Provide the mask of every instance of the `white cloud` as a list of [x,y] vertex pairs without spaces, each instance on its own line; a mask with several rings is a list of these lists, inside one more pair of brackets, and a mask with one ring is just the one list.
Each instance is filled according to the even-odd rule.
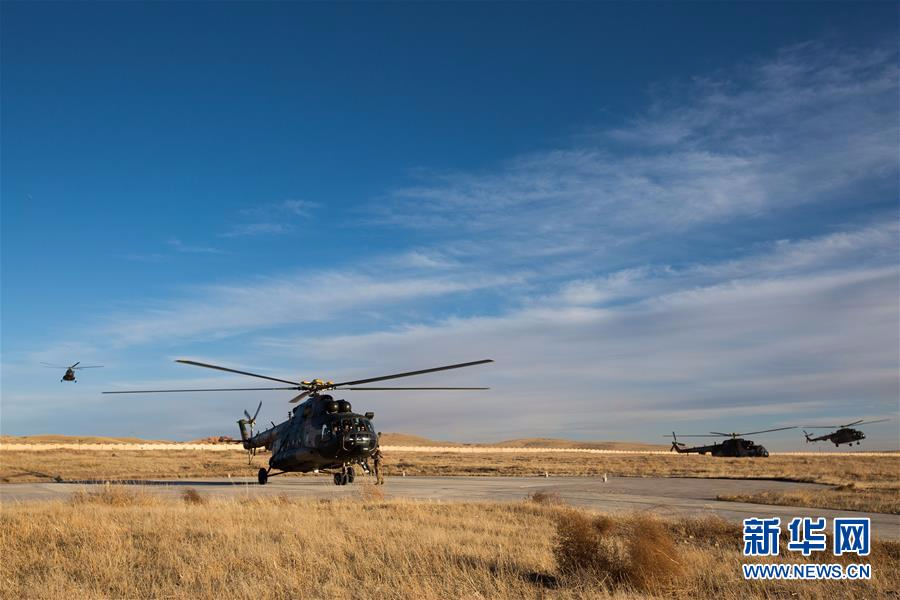
[[[351,376],[488,357],[498,360],[488,368],[431,377],[435,383],[493,385],[493,391],[474,399],[442,395],[422,409],[423,398],[392,397],[384,403],[374,394],[363,398],[400,429],[415,430],[438,437],[454,437],[441,430],[466,431],[481,439],[513,437],[524,432],[589,435],[615,422],[636,432],[641,421],[662,429],[697,421],[735,428],[749,421],[756,425],[792,423],[800,413],[809,416],[845,411],[884,415],[896,414],[900,382],[897,377],[899,268],[889,261],[867,266],[845,260],[879,247],[878,236],[864,229],[796,242],[780,242],[760,255],[716,265],[696,265],[679,271],[667,269],[624,272],[596,282],[571,282],[562,286],[559,294],[538,298],[519,310],[492,317],[451,318],[437,324],[411,324],[391,330],[360,335],[326,336],[306,341],[305,347],[286,336],[277,347],[299,365],[314,360],[345,366],[328,377]],[[796,257],[828,248],[841,256],[822,256],[822,263]],[[436,417],[432,405],[450,401]],[[476,426],[469,410],[477,410]],[[888,243],[896,250],[895,236]]]
[[284,223],[264,222],[255,222],[237,225],[222,236],[227,237],[244,237],[264,235],[278,235],[286,233],[290,231],[290,227]]
[[223,234],[223,237],[247,237],[285,234],[294,230],[296,221],[309,219],[320,205],[311,201],[299,199],[290,199],[279,202],[273,203],[265,203],[241,210],[239,215],[244,221],[233,226],[230,230]]
[[172,238],[166,241],[166,244],[171,247],[176,251],[181,253],[198,254],[220,254],[223,252],[215,247],[186,244],[176,238]]
[[304,272],[280,277],[260,277],[235,283],[202,286],[177,298],[109,317],[96,329],[107,344],[118,346],[150,343],[164,339],[188,340],[202,336],[223,338],[281,325],[292,325],[336,319],[349,312],[401,306],[413,301],[428,300],[512,284],[517,281],[517,276],[491,277],[436,276],[432,277],[375,276],[359,272]]
[[698,80],[686,97],[662,103],[625,126],[594,137],[593,141],[516,157],[493,172],[422,172],[422,182],[395,190],[381,207],[377,220],[387,224],[485,234],[503,241],[515,240],[522,248],[559,240],[610,244],[636,233],[683,232],[700,226],[762,216],[801,204],[830,202],[854,185],[878,181],[897,188],[897,73],[895,51],[847,52],[807,44],[782,51],[774,60],[749,66],[734,75]]

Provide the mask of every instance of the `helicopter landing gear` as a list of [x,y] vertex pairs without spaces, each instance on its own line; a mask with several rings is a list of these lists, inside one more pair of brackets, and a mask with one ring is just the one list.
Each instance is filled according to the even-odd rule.
[[267,483],[268,475],[268,470],[266,469],[260,468],[258,472],[258,481],[259,485],[264,485]]
[[335,485],[347,485],[348,483],[352,484],[355,479],[355,472],[353,467],[345,465],[340,473],[335,473],[333,477]]

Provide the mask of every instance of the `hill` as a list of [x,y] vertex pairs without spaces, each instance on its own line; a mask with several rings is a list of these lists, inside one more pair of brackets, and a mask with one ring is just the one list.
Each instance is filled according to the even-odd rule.
[[554,438],[521,438],[502,441],[486,445],[490,447],[517,448],[545,448],[578,449],[615,450],[626,451],[664,451],[669,449],[669,445],[634,442],[602,441],[582,441]]
[[45,444],[52,443],[57,444],[61,443],[68,444],[140,444],[171,443],[170,441],[162,440],[152,440],[130,437],[75,436],[48,434],[40,435],[18,436],[4,435],[0,436],[0,443],[14,444]]
[[464,447],[503,448],[546,448],[569,449],[587,449],[633,451],[664,451],[669,449],[669,445],[635,442],[603,441],[580,441],[556,438],[520,438],[490,443],[464,443],[445,441],[436,441],[421,436],[399,433],[383,433],[381,443],[386,446]]
[[[434,440],[421,436],[392,432],[382,433],[381,444],[386,446],[452,447],[489,448],[540,448],[648,451],[667,450],[669,446],[636,442],[598,441],[581,441],[553,438],[520,438],[491,443],[466,443]],[[128,437],[76,436],[46,434],[26,436],[0,436],[0,443],[11,444],[50,444],[170,444],[174,442],[165,440],[150,440]],[[227,436],[213,436],[186,442],[209,444],[228,443],[232,440]]]
[[453,442],[432,440],[421,436],[399,433],[384,432],[380,438],[380,443],[385,446],[413,446],[436,447],[448,447],[463,446],[464,444]]

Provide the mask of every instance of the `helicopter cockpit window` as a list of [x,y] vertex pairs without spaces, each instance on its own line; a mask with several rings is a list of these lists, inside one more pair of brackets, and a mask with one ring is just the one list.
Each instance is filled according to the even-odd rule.
[[332,432],[330,427],[327,423],[322,425],[321,437],[323,441],[329,440],[332,436]]

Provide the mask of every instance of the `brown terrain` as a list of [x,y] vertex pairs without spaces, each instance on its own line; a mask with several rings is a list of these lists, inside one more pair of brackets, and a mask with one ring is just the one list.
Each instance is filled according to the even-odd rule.
[[[592,454],[577,451],[529,452],[533,447],[524,445],[522,454],[506,448],[458,446],[448,442],[436,442],[406,435],[385,433],[385,470],[387,475],[468,476],[580,476],[679,477],[773,479],[829,484],[834,488],[817,493],[771,493],[729,496],[723,500],[854,510],[900,514],[900,453],[877,455],[845,453],[826,453],[801,455],[775,454],[765,459],[735,459],[666,453]],[[38,436],[26,438],[27,449],[11,450],[10,443],[22,444],[22,438],[7,437],[0,444],[0,483],[88,480],[94,481],[184,478],[193,477],[248,477],[267,461],[266,453],[259,454],[251,467],[239,446],[232,444],[208,444],[194,447],[139,440],[140,446],[130,443],[124,438],[68,438],[64,436]],[[558,442],[541,440],[519,440],[521,444]]]
[[740,573],[742,562],[857,562],[858,558],[819,553],[805,559],[798,553],[783,553],[778,558],[748,559],[742,556],[740,527],[714,518],[659,520],[644,513],[609,516],[567,507],[550,494],[508,503],[434,502],[384,500],[376,486],[360,486],[357,497],[337,500],[272,498],[209,499],[188,487],[180,497],[163,498],[114,486],[74,494],[70,500],[11,504],[0,511],[0,545],[5,550],[0,565],[0,598],[279,598],[322,599],[348,596],[361,599],[518,598],[713,598],[724,600],[775,598],[890,598],[900,589],[900,543],[876,541],[866,561],[873,567],[870,581],[745,581]]

